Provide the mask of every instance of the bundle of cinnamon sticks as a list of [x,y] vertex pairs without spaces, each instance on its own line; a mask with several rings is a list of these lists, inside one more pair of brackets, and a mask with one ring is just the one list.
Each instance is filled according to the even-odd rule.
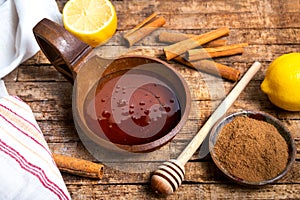
[[162,16],[158,16],[158,13],[155,12],[152,14],[126,33],[124,34],[124,38],[127,43],[127,46],[130,47],[145,37],[150,34],[154,31],[160,27],[162,27],[166,22],[165,18]]
[[[248,47],[248,43],[232,44],[228,45],[226,40],[220,38],[229,34],[229,30],[226,26],[200,35],[167,32],[167,31],[160,32],[158,40],[161,42],[171,44],[168,46],[164,47],[163,51],[167,60],[174,60],[189,67],[190,67],[215,75],[220,76],[225,79],[232,81],[238,81],[240,73],[237,69],[215,62],[212,58],[228,56],[240,54],[244,53],[244,47]],[[161,27],[167,22],[163,16],[158,17],[158,13],[154,13],[148,17],[125,34],[124,35],[124,39],[126,40],[129,47],[145,37],[160,27]]]
[[[172,59],[185,65],[196,69],[202,71],[215,75],[220,76],[225,79],[232,81],[237,81],[240,74],[239,70],[233,68],[216,62],[212,60],[212,58],[228,56],[240,54],[244,53],[244,47],[248,46],[248,43],[243,43],[227,45],[225,40],[220,38],[229,34],[229,29],[226,27],[222,27],[220,28],[200,35],[186,34],[177,33],[161,32],[159,36],[159,41],[172,44],[164,48],[164,52],[167,60],[171,60]],[[206,45],[203,48],[202,45]]]

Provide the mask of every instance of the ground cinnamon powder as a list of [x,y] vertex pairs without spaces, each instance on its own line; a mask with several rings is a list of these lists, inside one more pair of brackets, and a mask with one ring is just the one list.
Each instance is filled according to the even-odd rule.
[[223,127],[219,135],[216,143],[214,149],[216,157],[229,173],[239,178],[252,182],[256,182],[273,178],[283,171],[287,164],[288,160],[288,147],[286,142],[274,126],[268,123],[247,117],[248,116],[239,116]]

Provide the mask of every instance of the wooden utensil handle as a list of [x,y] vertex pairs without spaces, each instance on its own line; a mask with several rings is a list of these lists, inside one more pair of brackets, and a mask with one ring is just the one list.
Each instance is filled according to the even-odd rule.
[[50,62],[54,65],[57,70],[61,73],[69,80],[73,83],[74,73],[74,69],[79,62],[91,52],[92,47],[77,38],[65,29],[60,25],[48,19],[43,19],[33,28],[33,32],[38,44],[43,52]]
[[238,97],[243,90],[252,78],[257,72],[260,68],[261,64],[259,62],[255,62],[241,79],[217,108],[209,118],[203,126],[181,153],[176,160],[171,160],[164,163],[154,172],[151,178],[151,185],[154,190],[162,194],[166,195],[171,193],[175,191],[180,185],[183,180],[184,172],[184,166],[191,157],[199,147],[206,137],[212,127],[227,111]]
[[188,160],[189,160],[194,153],[199,147],[202,143],[208,134],[213,125],[225,114],[244,89],[249,82],[252,78],[257,72],[260,68],[261,64],[259,62],[255,62],[249,69],[241,79],[235,86],[227,96],[221,103],[205,123],[199,131],[188,145],[182,152],[177,159],[182,165],[185,165]]

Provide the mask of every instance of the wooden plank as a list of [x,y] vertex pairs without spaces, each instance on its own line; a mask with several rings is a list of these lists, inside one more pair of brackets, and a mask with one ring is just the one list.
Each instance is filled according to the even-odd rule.
[[[150,161],[162,161],[169,160],[169,158],[175,158],[179,155],[189,142],[190,140],[187,138],[179,140],[175,137],[171,142],[164,146],[158,151],[137,159],[133,157],[132,158],[132,161],[136,162],[141,161],[147,162]],[[79,142],[57,143],[48,142],[50,149],[55,153],[60,153],[74,156],[78,156],[82,158],[87,158],[91,159],[92,157],[88,151],[85,148],[81,141],[77,141]],[[298,137],[295,141],[297,152],[296,158],[300,160],[300,141]],[[103,162],[114,162],[113,158],[108,157],[106,158],[102,157],[101,160]],[[190,159],[193,160],[198,160],[199,158],[198,153],[200,152],[195,152],[194,156]],[[131,158],[129,157],[128,158],[129,161]],[[161,155],[159,154],[157,153],[161,153]]]
[[[299,39],[300,29],[298,28],[293,28],[275,29],[271,28],[265,29],[234,29],[233,27],[229,27],[231,31],[228,37],[224,37],[228,40],[228,43],[241,43],[245,42],[249,43],[250,47],[245,48],[247,52],[251,52],[252,45],[267,45],[268,51],[273,51],[273,46],[269,45],[275,45],[274,51],[280,53],[279,48],[285,52],[292,51],[287,48],[300,44],[300,37]],[[168,28],[162,28],[154,32],[150,35],[140,41],[136,43],[134,47],[128,48],[126,47],[126,43],[123,38],[124,31],[118,31],[105,45],[98,48],[96,48],[103,52],[107,51],[107,55],[114,56],[118,52],[122,51],[127,52],[133,50],[136,46],[142,48],[146,48],[155,46],[159,49],[168,44],[158,42],[158,36],[160,32],[164,31],[184,33],[188,33],[199,34],[207,32],[211,30],[211,29],[204,28],[200,30],[198,29],[182,29],[185,27],[182,27],[177,30],[175,30]],[[38,62],[44,65],[49,65],[49,62],[42,52],[38,52],[35,56],[27,60],[23,65],[37,65]],[[260,48],[255,46],[253,50],[255,52],[256,48]],[[112,52],[111,49],[112,48],[117,52]],[[265,51],[264,53],[269,53]]]
[[[274,0],[271,2],[267,0],[264,0],[258,3],[257,1],[253,0],[247,0],[242,2],[236,1],[210,0],[203,1],[183,2],[180,0],[167,0],[162,2],[159,0],[150,0],[152,1],[141,0],[133,2],[129,0],[112,0],[113,3],[118,13],[126,12],[131,13],[137,13],[145,17],[155,11],[166,12],[170,11],[170,5],[172,4],[171,8],[175,8],[178,13],[222,13],[234,12],[238,13],[249,12],[257,12],[258,9],[267,11],[269,13],[272,11],[281,11],[278,13],[287,12],[299,12],[299,0],[285,0],[287,1]],[[67,0],[56,0],[57,4],[61,12],[63,7]]]
[[[6,84],[11,95],[17,95],[29,104],[36,116],[37,120],[61,120],[63,119],[72,120],[71,100],[72,96],[72,85],[68,82],[17,82],[19,83],[11,82],[7,82]],[[243,109],[244,110],[264,110],[272,114],[281,119],[300,119],[300,114],[297,112],[291,112],[280,110],[278,108],[271,104],[266,95],[258,89],[261,82],[259,81],[251,81],[235,103],[230,111],[231,112]],[[193,99],[191,113],[189,117],[191,119],[205,119],[213,110],[218,104],[218,100],[222,99],[223,95],[217,95],[211,98],[210,93],[215,90],[217,92],[219,90],[212,87],[208,88],[203,84],[196,84],[199,83],[195,80],[197,82],[189,82],[191,93]],[[227,94],[233,86],[232,84],[225,82],[224,85],[224,94]]]
[[[230,35],[228,43],[234,43],[247,42],[251,45],[245,48],[245,52],[241,55],[227,57],[214,59],[220,63],[229,64],[230,67],[233,63],[238,63],[242,64],[246,63],[249,65],[255,61],[266,62],[270,62],[279,56],[285,53],[293,52],[297,52],[300,46],[299,37],[296,35],[300,34],[300,28],[299,31],[294,31],[290,30],[280,39],[286,42],[282,44],[278,41],[270,39],[265,39],[263,44],[262,41],[250,38],[255,38],[255,35],[251,35],[252,33],[245,33],[238,36],[238,33],[234,33],[232,37]],[[135,46],[129,49],[125,47],[121,40],[114,44],[115,41],[113,40],[105,46],[97,49],[97,54],[102,57],[119,57],[120,55],[127,54],[133,51],[137,55],[146,53],[147,55],[157,57],[162,54],[162,49],[165,44],[159,44],[152,40],[156,40],[158,33],[136,43],[140,46]],[[36,80],[42,79],[52,81],[64,81],[65,79],[52,67],[49,69],[47,69],[49,62],[44,55],[37,54],[32,58],[23,63],[24,64],[18,68],[23,71],[18,72],[22,75],[17,80],[24,81],[29,78],[32,79],[36,78]],[[39,59],[40,66],[36,66],[36,67],[28,70],[28,65],[34,65],[37,59]],[[45,73],[41,74],[37,71],[29,71],[34,69],[39,70],[46,70]],[[272,31],[264,36],[265,37],[272,38],[275,37],[270,35]],[[292,42],[293,38],[298,38],[293,45],[288,44]],[[140,53],[135,49],[143,49]],[[265,33],[254,33],[252,34],[259,34],[263,35]],[[290,40],[285,38],[290,36]],[[162,46],[156,46],[158,45],[164,45]],[[122,46],[117,46],[121,44]],[[234,39],[230,39],[231,38],[236,38]],[[240,39],[245,38],[247,39]]]
[[[252,52],[252,55],[255,51],[257,53],[254,58],[259,57],[256,55],[261,55],[270,52],[278,52],[274,55],[270,53],[271,54],[267,56],[274,56],[272,57],[267,57],[269,62],[279,55],[287,52],[296,51],[295,47],[296,48],[300,47],[294,45],[299,44],[299,35],[300,29],[294,26],[290,28],[285,28],[275,29],[271,28],[263,29],[235,29],[229,26],[230,29],[232,29],[230,34],[228,38],[229,43],[248,42],[250,45],[250,47],[246,48],[246,53]],[[130,50],[125,47],[125,43],[122,39],[122,32],[117,32],[115,36],[105,46],[100,48],[102,52],[103,51],[108,51],[111,55],[111,45],[113,45],[116,50],[123,49],[123,51]],[[157,37],[160,31],[166,31],[163,29],[156,32],[150,36],[144,39],[136,45],[152,46],[155,45],[165,45],[157,42]],[[49,64],[49,62],[43,54],[40,52],[27,61],[22,65],[27,65],[34,64],[38,63]],[[198,28],[190,28],[190,30],[184,30],[181,26],[177,32],[184,32],[198,34],[208,31],[212,29],[202,28],[200,33]],[[253,55],[245,56],[240,57],[246,59],[253,60]],[[256,45],[263,44],[267,44],[268,46],[261,47],[257,46],[251,47],[255,44]],[[123,47],[119,47],[115,45],[123,45]],[[174,28],[165,28],[171,30]],[[271,46],[270,45],[271,44],[275,45],[275,47]],[[188,22],[193,20],[187,19]],[[262,58],[267,59],[264,55]],[[255,48],[252,50],[248,48]],[[214,28],[219,28],[219,26]],[[191,32],[191,30],[196,31]],[[286,44],[286,46],[283,45]]]
[[18,96],[25,101],[39,101],[43,102],[44,100],[44,103],[51,100],[64,102],[70,105],[72,94],[72,84],[68,82],[58,82],[60,83],[54,82],[6,82],[7,87],[8,91],[11,95],[16,95]]
[[[47,140],[52,143],[67,142],[78,142],[79,139],[74,126],[73,121],[61,120],[54,121],[46,120],[41,120],[43,121],[38,121],[39,125]],[[194,135],[198,131],[205,121],[209,114],[202,119],[192,119],[188,120],[185,126],[181,129],[180,133],[176,136],[175,140],[190,140]],[[300,135],[299,131],[300,129],[300,125],[299,120],[293,120],[283,119],[282,121],[285,126],[289,129],[295,139],[296,140],[300,140]]]
[[39,51],[33,56],[27,60],[22,63],[22,65],[28,66],[28,65],[32,66],[31,65],[37,66],[36,65],[40,66],[41,65],[50,65],[50,63],[46,57],[41,50]]
[[[25,69],[21,66],[20,70],[23,74],[19,75],[18,83],[11,81],[7,81],[7,85],[11,94],[21,96],[25,101],[44,100],[58,100],[60,99],[66,101],[70,99],[72,93],[73,87],[70,83],[65,81],[60,81],[64,78],[60,76],[56,76],[56,71],[51,66],[47,67],[42,67],[43,69],[34,66],[29,68]],[[213,93],[214,90],[218,91],[220,87],[224,88],[225,94],[232,88],[234,84],[232,83],[206,74],[177,64],[172,64],[178,72],[182,74],[188,84],[194,100],[203,100],[212,99],[209,93]],[[257,94],[257,90],[261,82],[264,77],[263,72],[255,76],[253,81],[251,81],[249,85],[246,89],[248,93],[242,94],[247,96],[243,98],[251,98],[254,93],[256,100],[258,96],[262,96],[261,98],[266,99],[262,93]],[[235,63],[234,67],[241,68],[246,71],[251,64],[241,64]],[[41,77],[38,74],[48,73],[50,77],[44,76]],[[262,70],[264,70],[268,67],[265,65]],[[51,82],[54,80],[60,82]],[[37,74],[37,75],[32,75],[30,74]],[[39,79],[34,77],[40,77]],[[241,72],[242,74],[245,72]],[[28,94],[31,93],[32,95]]]
[[[229,27],[230,31],[229,35],[223,38],[228,40],[228,44],[248,42],[250,46],[251,45],[272,45],[270,44],[277,45],[296,45],[300,43],[299,35],[300,29],[298,28],[286,28],[278,29],[274,28],[262,29],[248,29],[238,28]],[[160,33],[165,31],[169,32],[184,33],[195,34],[199,35],[212,30],[212,29],[203,28],[199,30],[200,29],[183,29],[183,27],[176,29],[177,30],[170,28],[164,27],[157,30],[150,35],[143,39],[139,42],[134,45],[136,46],[141,45],[148,46],[156,46],[154,45],[162,46],[167,44],[158,41],[158,37]],[[122,35],[127,31],[118,31],[115,35],[106,45],[126,45],[122,38]]]
[[[298,12],[299,8],[297,1],[289,0],[285,1],[275,0],[271,1],[265,0],[258,2],[254,0],[244,0],[243,2],[237,1],[210,0],[202,1],[195,1],[187,2],[189,1],[170,0],[166,0],[162,2],[158,0],[154,1],[155,0],[150,1],[142,0],[134,2],[127,0],[123,1],[113,1],[114,4],[118,13],[122,13],[125,11],[128,13],[134,13],[141,14],[142,16],[151,14],[151,12],[158,11],[162,13],[167,13],[176,11],[176,14],[181,14],[185,13],[192,14],[223,13],[243,13],[245,12],[250,13],[254,13],[258,11],[263,11],[269,14],[276,11],[279,13],[288,12]],[[172,7],[169,6],[172,5]]]
[[41,120],[43,121],[38,121],[38,124],[47,142],[52,143],[62,143],[75,142],[79,142],[80,140],[76,131],[75,126],[72,119],[71,121],[65,120],[59,120],[55,121],[51,120]]
[[[72,119],[72,115],[71,102],[69,99],[67,102],[63,100],[49,100],[45,101],[26,101],[33,111],[37,120],[41,121],[46,120],[62,120],[71,121]],[[243,96],[241,96],[241,99],[235,102],[228,112],[229,113],[244,110],[262,110],[268,113],[273,115],[278,118],[284,120],[298,120],[300,117],[298,112],[294,112],[282,111],[277,108],[266,99],[259,99],[252,103],[248,102],[254,99],[243,99]],[[199,120],[202,124],[206,118],[211,114],[214,109],[218,104],[218,102],[213,103],[209,99],[202,101],[193,101],[192,104],[190,113],[189,118],[191,120]],[[20,97],[23,98],[24,96]]]
[[73,200],[82,199],[150,199],[156,199],[160,198],[167,199],[236,199],[246,199],[244,198],[253,199],[297,199],[299,196],[298,192],[300,188],[299,184],[278,185],[274,185],[263,187],[256,189],[242,187],[230,184],[185,184],[180,187],[176,192],[166,197],[159,196],[152,191],[149,185],[109,185],[94,184],[90,185],[68,185],[68,189],[71,194]]
[[[35,81],[50,82],[57,81],[62,82],[66,82],[67,80],[51,65],[29,65],[30,60],[28,60],[27,63],[24,64],[19,66],[18,69],[18,79],[16,79],[20,82],[33,82],[31,81],[37,82]],[[43,58],[43,60],[45,59],[47,58]]]
[[[164,14],[167,22],[164,27],[170,29],[182,29],[182,24],[184,24],[186,29],[204,29],[208,27],[215,29],[219,27],[226,26],[233,28],[245,27],[254,29],[269,28],[290,28],[299,27],[300,15],[298,12],[292,13],[282,13],[281,15],[275,12],[266,14],[264,10],[258,10],[258,12],[232,13],[216,13],[200,14],[196,13],[186,14],[175,14],[176,11],[170,12]],[[119,25],[118,29],[121,30],[131,29],[137,22],[142,20],[139,14],[124,14],[120,13],[118,15],[119,21],[125,22]]]
[[[189,29],[201,29],[207,27],[212,27],[228,25],[232,27],[264,28],[269,27],[297,27],[297,10],[299,10],[299,5],[289,0],[288,2],[276,1],[271,2],[266,0],[261,2],[253,1],[245,1],[241,2],[231,1],[212,1],[200,2],[194,1],[190,3],[177,1],[165,2],[156,1],[148,2],[140,1],[133,3],[129,1],[115,2],[115,3],[120,21],[125,22],[120,25],[119,28],[134,26],[140,19],[141,12],[144,15],[148,15],[152,12],[156,11],[165,14],[168,22],[167,26],[173,28],[183,24]],[[125,14],[121,13],[126,10]],[[168,6],[172,4],[172,7]],[[186,19],[188,16],[189,20]]]
[[[63,175],[69,179],[65,182],[69,185],[90,184],[95,184],[99,183],[104,185],[119,184],[124,184],[128,183],[135,184],[150,184],[150,177],[152,171],[146,171],[146,169],[144,173],[127,173],[113,168],[106,165],[103,178],[101,181],[85,178],[64,173]],[[215,164],[211,160],[204,162],[188,162],[185,167],[186,172],[185,175],[184,184],[188,183],[203,184],[222,184],[226,183],[231,184],[235,184],[228,179],[222,172],[218,170]],[[277,182],[277,184],[291,183],[296,184],[300,184],[300,176],[298,172],[300,169],[300,162],[296,162],[289,173]],[[144,165],[146,168],[147,166],[145,163]]]
[[[52,149],[61,149],[65,146],[64,143],[70,143],[70,149],[73,145],[71,144],[76,144],[81,143],[79,139],[78,135],[72,122],[64,121],[51,121],[53,122],[45,121],[39,121],[39,124],[43,132],[48,143],[51,144],[50,146],[54,145]],[[188,143],[198,131],[202,125],[204,120],[188,120],[186,125],[182,129],[172,141],[170,147],[171,157],[175,157],[179,155],[179,154]],[[298,145],[300,144],[299,126],[300,126],[299,120],[291,120],[287,121],[283,121],[284,125],[288,128],[295,139],[296,145],[298,147],[298,151],[300,150]],[[71,153],[77,151],[74,148]],[[192,159],[198,159],[196,157]]]
[[[221,58],[215,58],[214,60],[225,64],[227,63],[231,63],[235,62],[240,63],[249,63],[249,67],[254,61],[266,62],[270,62],[279,56],[285,53],[296,52],[300,48],[300,44],[286,45],[281,45],[276,44],[270,45],[261,45],[251,44],[247,47],[245,47],[245,52],[241,55],[229,56]],[[148,42],[143,40],[136,44],[140,46],[135,46],[129,49],[125,46],[104,46],[98,49],[97,50],[97,54],[101,57],[109,58],[114,57],[118,58],[123,55],[145,55],[157,57],[162,56],[162,50],[163,46],[149,46],[153,44],[151,40],[151,43],[146,43]],[[233,40],[229,43],[238,43],[243,41],[235,41]],[[250,41],[245,40],[242,42],[247,42],[251,43],[251,39]],[[172,61],[168,61],[169,63],[173,63]]]
[[129,13],[139,13],[143,10],[142,15],[146,15],[156,10],[163,13],[170,11],[170,5],[176,10],[178,14],[187,13],[195,13],[199,14],[203,13],[222,12],[240,12],[238,13],[247,12],[255,12],[256,6],[255,1],[247,0],[242,3],[231,1],[227,2],[220,0],[214,1],[210,0],[206,1],[201,1],[185,2],[176,0],[171,1],[169,0],[162,2],[158,0],[154,1],[145,1],[145,0],[133,2],[126,0],[124,1],[113,1],[117,11],[121,14],[125,9]]

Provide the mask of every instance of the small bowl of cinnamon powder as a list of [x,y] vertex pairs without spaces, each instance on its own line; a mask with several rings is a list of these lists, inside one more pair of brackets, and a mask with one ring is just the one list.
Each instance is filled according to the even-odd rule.
[[293,138],[287,128],[276,118],[266,113],[250,111],[241,111],[225,117],[215,124],[211,131],[209,141],[209,147],[211,156],[214,162],[223,173],[232,180],[240,184],[245,185],[257,186],[264,185],[277,181],[285,175],[290,169],[295,159],[296,150]]

